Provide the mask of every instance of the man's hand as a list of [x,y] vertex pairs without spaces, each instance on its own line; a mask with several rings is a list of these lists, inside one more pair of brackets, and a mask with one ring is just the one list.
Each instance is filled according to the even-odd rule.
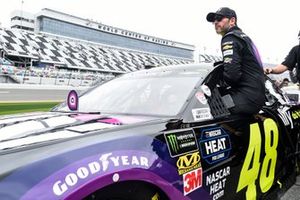
[[273,69],[268,67],[264,68],[264,73],[267,74],[271,74],[273,71]]
[[264,73],[267,74],[279,74],[284,72],[289,69],[288,68],[288,67],[282,64],[280,64],[274,67],[265,67],[264,69]]

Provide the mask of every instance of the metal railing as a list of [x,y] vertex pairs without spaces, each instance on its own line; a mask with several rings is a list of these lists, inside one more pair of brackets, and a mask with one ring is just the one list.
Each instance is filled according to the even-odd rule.
[[53,71],[41,71],[25,70],[21,70],[16,72],[6,72],[0,71],[0,83],[10,83],[27,84],[50,85],[54,85],[77,86],[92,86],[99,83],[113,78],[113,76],[108,76],[96,74],[80,73],[65,72]]

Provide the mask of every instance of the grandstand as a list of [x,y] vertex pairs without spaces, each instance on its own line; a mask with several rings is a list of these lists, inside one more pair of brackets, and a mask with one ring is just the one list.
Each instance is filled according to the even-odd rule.
[[[77,84],[91,84],[105,79],[109,79],[120,74],[138,70],[147,66],[160,66],[164,65],[188,63],[193,62],[193,58],[194,46],[173,41],[163,39],[105,25],[100,23],[59,12],[48,9],[43,9],[36,17],[35,21],[36,26],[34,31],[28,28],[24,30],[25,26],[18,26],[18,19],[28,21],[30,20],[16,16],[16,11],[12,18],[13,24],[12,29],[0,28],[0,47],[1,57],[19,70],[13,70],[14,79],[21,83],[70,84],[75,84],[73,79],[77,80]],[[45,81],[46,78],[56,80],[49,81]]]
[[192,60],[161,55],[156,55],[140,51],[105,46],[100,44],[72,39],[68,39],[57,36],[42,34],[44,33],[35,33],[22,30],[16,30],[0,29],[0,37],[3,54],[6,59],[12,61],[15,65],[21,69],[26,69],[29,67],[33,70],[49,68],[56,69],[63,72],[86,73],[84,74],[92,73],[96,74],[104,79],[107,77],[113,77],[119,74],[126,73],[132,71],[138,70],[147,65],[152,65],[157,66],[173,64],[188,63],[192,61]]
[[209,63],[214,62],[222,61],[223,57],[222,59],[222,56],[211,55],[205,54],[200,54],[199,57],[199,61],[201,62],[205,62]]
[[[104,80],[110,79],[121,74],[137,70],[142,69],[148,66],[158,66],[189,63],[194,62],[194,56],[195,46],[119,28],[107,25],[101,23],[90,19],[86,19],[50,9],[44,8],[38,13],[34,14],[21,11],[13,11],[11,15],[11,29],[0,27],[0,82],[10,82],[34,84],[79,85],[92,85]],[[200,54],[197,58],[200,62],[216,62],[222,60],[222,56],[204,54]]]
[[36,64],[37,67],[46,65],[50,65],[59,67],[63,67],[71,69],[77,69],[107,72],[118,73],[124,73],[137,70],[146,65],[164,65],[190,62],[192,60],[175,58],[160,55],[156,55],[144,52],[105,46],[104,45],[72,39],[66,39],[61,37],[42,34],[36,34],[32,32],[14,30],[0,29],[0,37],[3,47],[4,53],[9,60],[12,60],[19,65],[26,64],[26,66]]

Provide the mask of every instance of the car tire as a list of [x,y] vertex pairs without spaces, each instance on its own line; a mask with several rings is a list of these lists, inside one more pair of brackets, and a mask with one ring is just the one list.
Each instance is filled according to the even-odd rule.
[[168,200],[167,196],[161,191],[157,188],[148,183],[142,182],[123,181],[125,182],[123,182],[117,183],[106,187],[101,189],[102,190],[97,191],[85,198],[85,200]]

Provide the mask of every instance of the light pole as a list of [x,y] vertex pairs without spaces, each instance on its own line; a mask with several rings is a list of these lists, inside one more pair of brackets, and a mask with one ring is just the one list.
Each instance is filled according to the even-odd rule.
[[21,27],[19,28],[23,29],[23,24],[22,26],[23,18],[23,8],[24,0],[21,0]]

